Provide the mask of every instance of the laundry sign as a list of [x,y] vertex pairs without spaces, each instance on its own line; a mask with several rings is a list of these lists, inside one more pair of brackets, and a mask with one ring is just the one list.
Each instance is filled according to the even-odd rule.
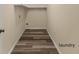
[[59,43],[59,47],[70,47],[74,48],[75,46],[75,44],[73,43]]

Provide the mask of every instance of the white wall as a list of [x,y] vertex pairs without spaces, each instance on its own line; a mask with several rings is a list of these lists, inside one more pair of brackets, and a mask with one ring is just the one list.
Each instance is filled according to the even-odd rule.
[[14,24],[15,28],[15,31],[13,31],[15,36],[14,39],[17,41],[14,41],[12,48],[13,49],[15,45],[22,35],[23,31],[24,33],[26,23],[25,22],[26,18],[27,8],[20,5],[17,5],[13,8],[15,8],[15,26]]
[[16,39],[19,39],[24,31],[25,29],[25,27],[26,23],[25,25],[26,15],[27,9],[26,9],[22,6],[15,6],[15,18],[16,16],[15,24],[16,28],[15,26],[16,31],[15,29],[16,32],[15,33]]
[[[8,53],[10,50],[14,41],[16,40],[13,39],[14,35],[13,31],[14,29],[14,7],[12,5],[0,5],[0,6],[4,7],[3,8],[2,7],[3,11],[0,11],[2,12],[4,23],[3,21],[4,25],[4,28],[5,32],[4,31],[3,39],[0,39],[0,43],[1,41],[0,46],[1,44],[0,49],[0,53]],[[2,13],[0,13],[0,14],[1,14]],[[2,47],[1,48],[1,46],[2,46]]]
[[[0,53],[11,53],[12,50],[13,48],[19,39],[22,34],[25,28],[25,19],[26,17],[24,15],[25,15],[25,11],[26,11],[24,8],[19,6],[18,7],[14,7],[14,5],[2,5],[3,7],[2,9],[4,10],[2,11],[4,16],[3,17],[4,19],[3,19],[5,22],[4,22],[5,24],[4,24],[5,29],[4,28],[5,32],[4,32],[4,38],[3,41],[1,41],[2,42],[2,45],[1,45],[2,47],[0,47]],[[19,18],[19,15],[22,16]],[[15,16],[17,16],[15,17]],[[24,10],[25,10],[25,11]],[[15,15],[16,14],[16,15]]]
[[[62,53],[79,53],[79,5],[48,5],[48,31],[52,39],[53,40],[54,40],[61,54]],[[75,44],[75,45],[74,49],[73,47],[59,47],[59,43],[66,44],[70,44],[68,43]]]
[[28,21],[29,25],[26,25],[26,29],[46,29],[47,27],[47,18],[46,9],[44,8],[29,8],[28,11],[26,18],[27,16],[26,24]]

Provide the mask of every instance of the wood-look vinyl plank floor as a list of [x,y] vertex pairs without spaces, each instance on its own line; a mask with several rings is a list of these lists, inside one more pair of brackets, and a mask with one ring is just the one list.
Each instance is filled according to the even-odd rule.
[[45,30],[47,29],[26,29],[22,36],[14,48],[11,54],[58,54],[58,52],[54,44],[50,38],[47,31]]

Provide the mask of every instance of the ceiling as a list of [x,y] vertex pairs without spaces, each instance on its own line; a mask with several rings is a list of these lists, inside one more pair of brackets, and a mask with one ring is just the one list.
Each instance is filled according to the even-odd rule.
[[47,4],[25,4],[23,5],[29,8],[47,8]]

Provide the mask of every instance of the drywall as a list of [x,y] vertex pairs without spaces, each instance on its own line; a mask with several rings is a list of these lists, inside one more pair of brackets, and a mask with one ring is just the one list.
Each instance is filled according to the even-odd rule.
[[[79,53],[79,5],[48,5],[48,10],[47,8],[48,12],[48,31],[52,39],[53,41],[54,39],[55,44],[56,44],[58,49],[60,53]],[[67,44],[74,44],[74,48],[73,46],[68,47],[70,46],[64,46],[66,47],[62,46],[64,47],[58,45],[60,44],[64,44],[62,45]]]
[[13,34],[14,26],[14,9],[13,5],[1,5],[0,6],[2,6],[2,12],[1,10],[2,14],[1,12],[0,14],[4,15],[3,16],[4,23],[3,21],[4,25],[4,29],[5,31],[3,35],[5,36],[3,37],[4,39],[3,38],[1,42],[0,45],[1,43],[0,49],[0,53],[8,53],[10,50],[14,41],[16,40],[12,38],[14,38],[14,32]]
[[16,28],[15,26],[16,30],[16,32],[15,32],[17,40],[19,38],[20,38],[25,29],[25,26],[26,14],[27,9],[23,8],[25,7],[19,6],[15,6],[15,17],[16,19],[15,24]]
[[0,6],[4,7],[1,9],[3,9],[2,13],[3,11],[3,20],[5,21],[4,24],[4,30],[5,30],[4,34],[4,38],[1,42],[0,53],[11,53],[12,50],[15,45],[19,39],[25,29],[25,20],[26,16],[25,15],[26,11],[24,7],[20,6],[8,5],[0,5]]
[[19,5],[15,5],[17,6],[14,6],[15,12],[15,26],[14,24],[15,28],[14,26],[15,30],[14,32],[16,33],[14,33],[15,37],[13,38],[17,41],[14,42],[12,47],[11,50],[11,52],[17,42],[20,38],[25,29],[26,22],[25,24],[26,17],[27,9],[27,8],[23,6]]
[[44,8],[29,8],[27,14],[26,19],[27,17],[26,23],[30,24],[28,25],[26,25],[26,29],[46,29],[47,27],[47,18],[46,9]]
[[[5,14],[4,10],[5,12],[5,7],[2,5],[0,5],[0,30],[3,29],[4,30],[5,29],[4,26],[5,22],[4,24],[5,19],[4,21],[5,18],[4,15],[5,17],[4,12]],[[4,54],[3,48],[3,43],[6,43],[4,42],[3,42],[5,37],[4,32],[3,32],[1,33],[0,34],[0,53],[2,53],[3,52]],[[6,44],[4,44],[4,45],[5,45]]]

